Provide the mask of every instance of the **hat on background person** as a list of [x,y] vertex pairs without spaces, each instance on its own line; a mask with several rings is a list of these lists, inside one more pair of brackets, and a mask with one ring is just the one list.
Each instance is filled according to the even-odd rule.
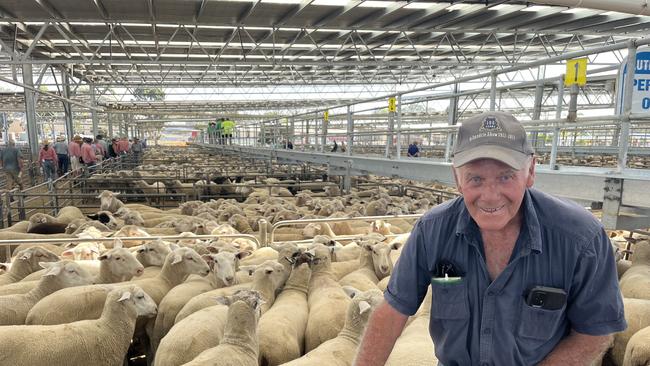
[[51,142],[47,139],[44,139],[42,142],[43,145],[46,146],[44,145],[49,145],[50,143]]
[[463,121],[458,131],[456,142],[454,146],[452,163],[455,169],[478,159],[493,159],[504,163],[515,169],[519,170],[525,167],[529,157],[535,153],[527,138],[526,133],[521,123],[512,115],[508,113],[492,111],[475,116]]
[[82,137],[80,135],[76,135],[73,137],[73,141],[78,142],[82,141]]
[[58,136],[56,139],[57,142],[65,141],[65,137],[63,136]]

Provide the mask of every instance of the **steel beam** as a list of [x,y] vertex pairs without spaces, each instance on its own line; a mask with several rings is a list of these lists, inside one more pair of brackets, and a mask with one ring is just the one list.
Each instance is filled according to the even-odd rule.
[[[98,116],[95,110],[93,109],[91,110],[92,128],[93,138],[98,135]],[[94,84],[88,84],[89,88],[91,101],[91,105],[94,107],[97,105],[96,100],[96,92]]]
[[629,144],[630,126],[630,115],[632,108],[632,97],[636,65],[636,56],[637,46],[633,40],[630,40],[628,44],[627,66],[627,71],[624,82],[623,99],[623,107],[620,122],[619,149],[617,170],[622,172],[626,167]]
[[[31,153],[34,158],[38,156],[39,146],[37,124],[37,117],[35,107],[34,93],[32,89],[28,88],[24,88],[25,104],[25,112],[27,127],[28,139]],[[33,88],[33,71],[31,65],[23,65],[22,72],[23,80],[26,86]]]
[[[71,104],[67,101],[63,100],[64,115],[66,130],[66,134],[69,142],[73,140],[74,132],[73,117],[73,113]],[[62,92],[64,97],[69,100],[70,94],[70,78],[68,74],[65,70],[61,70],[62,78]]]

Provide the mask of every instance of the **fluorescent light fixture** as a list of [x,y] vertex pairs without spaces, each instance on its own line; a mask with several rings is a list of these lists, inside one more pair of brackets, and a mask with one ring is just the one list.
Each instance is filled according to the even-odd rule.
[[459,4],[455,4],[446,8],[446,10],[451,11],[458,10],[462,10],[472,6],[473,5],[468,4],[458,3]]
[[344,6],[348,4],[350,0],[315,0],[312,4],[312,5],[329,6]]
[[535,5],[531,6],[521,9],[521,11],[530,12],[534,12],[541,11],[553,8],[552,6],[538,5]]
[[407,5],[403,8],[408,9],[426,9],[432,7],[433,5],[437,5],[434,3],[419,3],[415,2]]
[[358,6],[361,7],[382,8],[387,8],[392,6],[397,2],[387,1],[365,1]]

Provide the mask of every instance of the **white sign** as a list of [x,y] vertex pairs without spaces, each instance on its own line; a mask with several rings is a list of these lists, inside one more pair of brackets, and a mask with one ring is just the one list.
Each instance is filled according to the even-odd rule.
[[[650,47],[641,47],[637,49],[636,58],[635,71],[632,95],[632,104],[631,113],[650,113]],[[623,62],[619,71],[617,94],[617,109],[618,114],[623,113],[623,97],[625,85],[625,76],[627,72],[627,57]]]

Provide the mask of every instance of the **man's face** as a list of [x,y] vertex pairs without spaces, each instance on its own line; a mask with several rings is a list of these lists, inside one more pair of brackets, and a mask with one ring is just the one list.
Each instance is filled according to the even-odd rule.
[[463,195],[465,204],[471,216],[482,231],[501,231],[511,225],[520,225],[519,211],[526,188],[532,187],[535,175],[534,166],[534,159],[530,159],[530,166],[520,170],[516,170],[499,161],[491,159],[481,159],[467,164],[459,168],[454,169],[454,175],[458,189]]

